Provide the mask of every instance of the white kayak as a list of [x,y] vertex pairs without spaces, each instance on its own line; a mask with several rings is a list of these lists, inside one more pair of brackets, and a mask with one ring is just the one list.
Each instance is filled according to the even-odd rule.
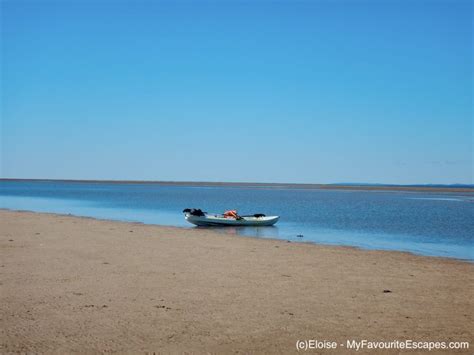
[[195,225],[200,226],[272,226],[279,220],[279,216],[263,216],[259,217],[251,216],[242,216],[241,219],[229,218],[224,217],[223,215],[207,214],[203,216],[196,216],[189,213],[185,213],[185,219],[189,222]]

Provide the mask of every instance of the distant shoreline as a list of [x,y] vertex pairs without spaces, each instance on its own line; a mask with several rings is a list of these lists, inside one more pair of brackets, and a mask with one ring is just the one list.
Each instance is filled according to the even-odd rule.
[[436,186],[428,185],[408,185],[376,184],[372,185],[368,184],[320,184],[298,183],[273,183],[251,182],[211,182],[189,181],[157,181],[135,180],[87,180],[65,179],[28,179],[6,178],[0,178],[0,181],[21,182],[60,182],[83,183],[99,183],[122,184],[149,184],[171,186],[233,187],[249,188],[292,189],[325,190],[351,190],[374,191],[391,191],[426,192],[463,192],[474,193],[474,186],[461,184],[457,185]]

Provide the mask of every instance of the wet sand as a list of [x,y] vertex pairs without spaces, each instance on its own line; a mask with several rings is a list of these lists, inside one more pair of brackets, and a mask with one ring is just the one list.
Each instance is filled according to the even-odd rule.
[[[0,353],[17,352],[195,352],[296,353],[295,341],[312,339],[325,340],[346,344],[346,340],[367,340],[470,341],[471,349],[463,352],[472,354],[474,321],[474,264],[451,259],[418,256],[399,252],[369,251],[346,247],[332,247],[225,235],[206,230],[186,229],[107,221],[59,215],[0,210],[0,272],[1,276]],[[337,350],[311,350],[307,353],[350,353],[339,345]]]

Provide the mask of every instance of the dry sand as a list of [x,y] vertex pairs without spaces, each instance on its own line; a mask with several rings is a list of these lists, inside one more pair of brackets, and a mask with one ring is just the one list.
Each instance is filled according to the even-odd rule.
[[[295,342],[299,339],[333,340],[345,344],[347,339],[453,341],[469,341],[472,347],[464,353],[473,353],[473,264],[449,259],[416,256],[407,253],[357,250],[353,248],[323,246],[229,236],[206,230],[195,230],[106,221],[58,215],[5,211],[0,213],[0,257],[1,289],[0,352],[149,352],[287,353],[296,352]],[[311,350],[306,353],[350,353],[339,346],[337,351]]]

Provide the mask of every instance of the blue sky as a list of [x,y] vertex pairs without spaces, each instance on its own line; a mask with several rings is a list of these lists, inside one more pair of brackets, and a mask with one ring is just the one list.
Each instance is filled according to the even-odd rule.
[[26,178],[112,179],[329,183],[336,182],[422,183],[473,183],[473,112],[472,1],[439,1],[186,1],[50,1],[2,0],[2,88],[1,177]]

